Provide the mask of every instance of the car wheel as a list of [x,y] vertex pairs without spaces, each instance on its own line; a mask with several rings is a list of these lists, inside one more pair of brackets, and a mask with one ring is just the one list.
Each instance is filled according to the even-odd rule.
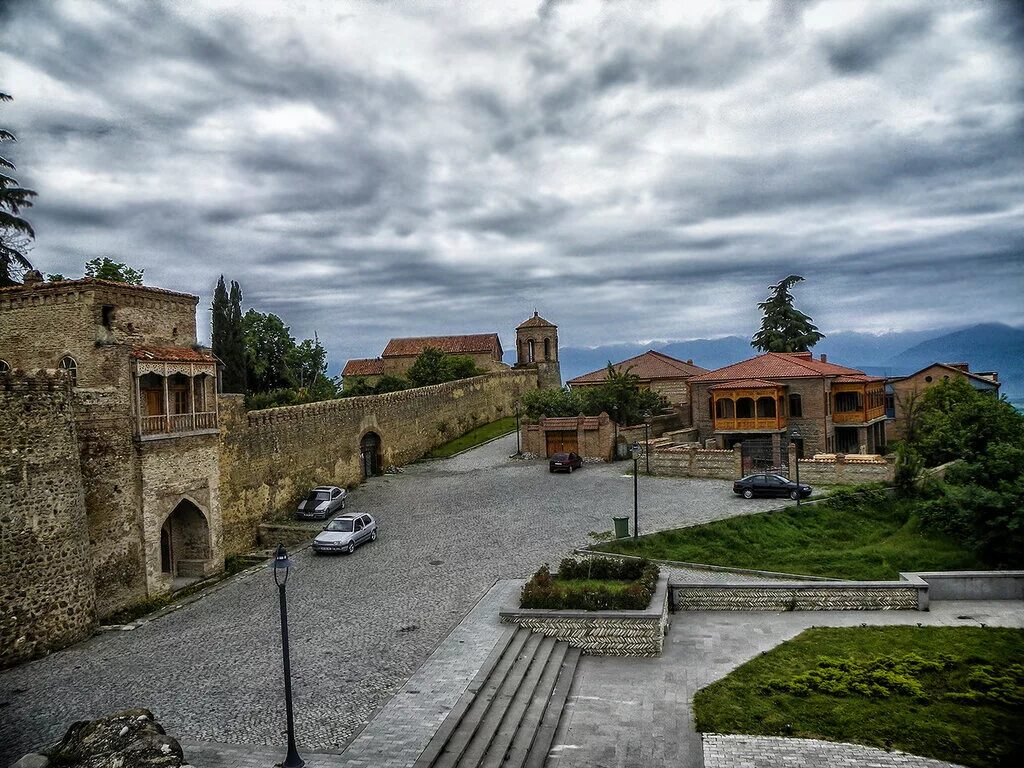
[[753,491],[750,489],[745,489],[742,494],[745,499],[749,499],[753,498]]
[[799,492],[796,490],[792,490],[789,495],[792,500],[797,500],[799,496]]
[[371,533],[370,538],[371,541],[375,541],[378,537],[378,533],[377,529],[373,529]]
[[355,545],[354,541],[350,541],[346,549],[347,554],[351,554],[353,553],[355,549]]

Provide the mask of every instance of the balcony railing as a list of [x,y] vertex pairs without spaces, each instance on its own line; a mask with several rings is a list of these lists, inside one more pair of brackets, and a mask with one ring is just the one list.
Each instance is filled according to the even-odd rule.
[[769,417],[743,418],[714,418],[714,430],[719,431],[734,430],[738,431],[757,430],[778,430],[787,427],[787,417],[783,416],[778,417],[773,416]]
[[838,424],[863,424],[886,415],[885,404],[871,408],[841,412],[833,410],[833,423]]
[[218,427],[216,410],[215,411],[201,412],[144,416],[140,418],[140,432],[142,436],[147,436],[213,430]]

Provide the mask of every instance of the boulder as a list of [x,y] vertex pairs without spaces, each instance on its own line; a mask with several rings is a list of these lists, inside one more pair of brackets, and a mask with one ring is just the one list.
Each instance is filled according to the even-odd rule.
[[176,739],[167,735],[149,710],[140,708],[121,711],[90,721],[75,722],[60,742],[47,752],[51,762],[66,768],[178,768],[186,764],[181,747]]

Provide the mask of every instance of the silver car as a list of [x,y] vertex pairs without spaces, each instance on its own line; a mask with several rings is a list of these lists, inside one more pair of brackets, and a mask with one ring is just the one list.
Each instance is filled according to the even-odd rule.
[[306,498],[298,504],[296,517],[300,519],[326,519],[332,516],[345,507],[347,493],[345,489],[333,486],[320,486],[311,490]]
[[316,536],[312,544],[313,550],[318,553],[325,552],[345,552],[351,554],[357,546],[365,542],[377,540],[378,534],[378,526],[373,517],[367,514],[350,513],[338,517],[331,521],[320,534]]

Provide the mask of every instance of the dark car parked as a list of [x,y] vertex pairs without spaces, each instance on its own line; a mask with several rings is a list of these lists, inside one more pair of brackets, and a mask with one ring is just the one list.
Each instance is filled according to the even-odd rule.
[[811,494],[812,490],[811,486],[804,484],[798,484],[785,477],[775,474],[752,474],[734,482],[732,491],[748,499],[756,496],[779,497],[788,497],[792,499],[805,498]]
[[549,462],[549,472],[563,471],[571,473],[575,469],[579,469],[582,465],[582,458],[577,454],[573,452],[567,453],[563,452],[551,454]]

